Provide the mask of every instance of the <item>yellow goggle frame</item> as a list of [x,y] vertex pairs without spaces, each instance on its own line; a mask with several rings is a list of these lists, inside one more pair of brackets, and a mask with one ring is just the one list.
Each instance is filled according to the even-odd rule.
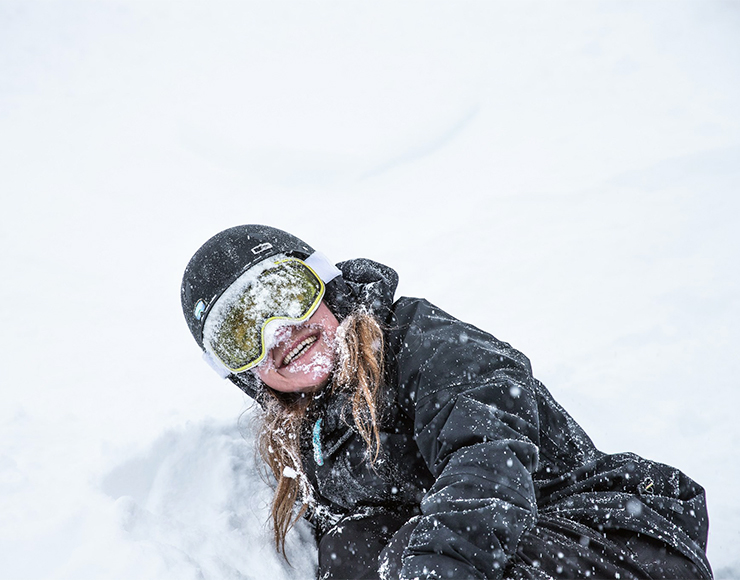
[[240,276],[216,302],[207,316],[204,326],[204,346],[229,372],[238,373],[254,367],[263,361],[268,351],[265,331],[270,322],[277,320],[304,321],[314,313],[320,304],[325,292],[325,285],[319,275],[302,260],[290,257],[280,257],[256,265]]

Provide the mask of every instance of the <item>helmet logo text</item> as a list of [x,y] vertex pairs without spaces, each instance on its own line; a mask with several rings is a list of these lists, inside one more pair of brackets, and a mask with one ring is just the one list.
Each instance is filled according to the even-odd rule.
[[251,250],[254,255],[257,255],[272,248],[273,247],[271,243],[266,242],[253,247]]

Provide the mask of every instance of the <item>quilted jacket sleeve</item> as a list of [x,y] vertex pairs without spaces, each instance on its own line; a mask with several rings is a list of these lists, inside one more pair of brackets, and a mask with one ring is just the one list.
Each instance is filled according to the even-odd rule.
[[539,429],[534,387],[529,362],[526,357],[506,344],[470,325],[460,322],[424,300],[402,298],[396,305],[391,348],[395,354],[400,402],[414,418],[414,436],[422,456],[436,480],[421,502],[422,515],[404,553],[401,577],[405,579],[454,578],[501,579],[504,568],[516,550],[520,537],[535,524],[537,511],[532,474],[537,468]]

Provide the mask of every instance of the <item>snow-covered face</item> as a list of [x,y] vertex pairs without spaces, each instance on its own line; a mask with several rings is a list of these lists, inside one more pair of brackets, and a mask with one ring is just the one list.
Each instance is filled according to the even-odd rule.
[[277,391],[286,393],[313,392],[321,389],[328,383],[337,358],[335,346],[335,340],[338,321],[323,301],[311,317],[302,323],[283,325],[275,332],[271,347],[265,359],[255,368],[255,372],[266,385]]

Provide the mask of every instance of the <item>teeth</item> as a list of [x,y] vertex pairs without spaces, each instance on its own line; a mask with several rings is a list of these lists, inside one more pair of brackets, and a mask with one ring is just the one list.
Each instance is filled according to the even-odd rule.
[[293,360],[299,356],[300,354],[317,340],[317,336],[312,336],[305,339],[301,342],[289,353],[285,357],[283,361],[283,366],[287,365]]

